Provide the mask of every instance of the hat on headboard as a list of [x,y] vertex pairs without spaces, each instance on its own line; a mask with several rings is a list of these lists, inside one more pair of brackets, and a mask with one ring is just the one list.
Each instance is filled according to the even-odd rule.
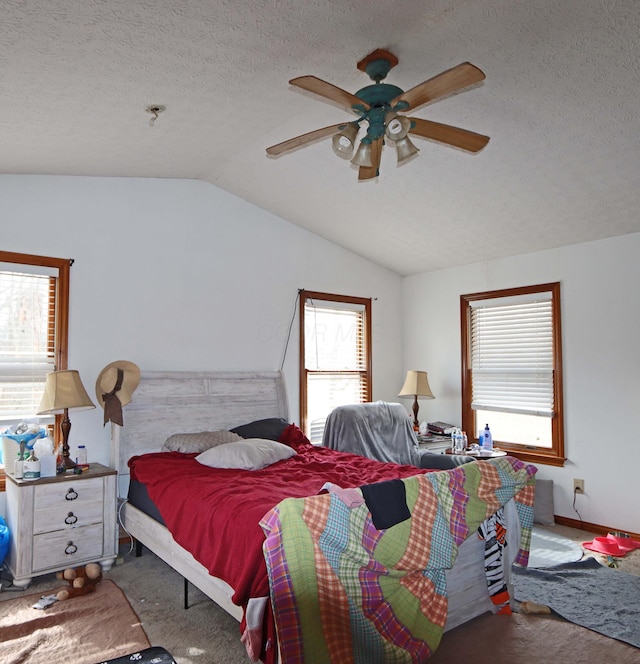
[[104,409],[104,425],[110,420],[115,423],[123,426],[122,408],[131,402],[132,396],[140,381],[140,370],[137,365],[129,361],[119,360],[106,365],[98,376],[96,383],[96,396],[99,403]]

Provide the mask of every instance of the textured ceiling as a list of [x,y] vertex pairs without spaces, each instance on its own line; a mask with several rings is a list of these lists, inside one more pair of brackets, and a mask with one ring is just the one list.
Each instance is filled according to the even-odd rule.
[[[640,39],[640,3],[636,0],[397,0],[141,0],[0,0],[0,173],[201,178],[403,275],[640,231]],[[465,128],[492,137],[486,148],[476,155],[417,138],[420,155],[398,168],[393,148],[384,147],[379,178],[358,183],[356,168],[332,153],[330,137],[277,158],[267,158],[264,148],[302,133],[353,118],[342,109],[287,84],[292,77],[312,74],[352,93],[371,82],[355,64],[375,48],[389,48],[400,60],[385,81],[405,90],[466,60],[483,69],[487,79],[480,85],[416,110],[416,116]],[[167,106],[151,128],[145,108],[152,103]]]

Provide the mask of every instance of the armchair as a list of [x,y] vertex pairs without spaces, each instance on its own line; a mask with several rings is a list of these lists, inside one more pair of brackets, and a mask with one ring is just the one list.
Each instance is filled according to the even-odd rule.
[[420,468],[447,470],[475,460],[472,456],[438,454],[420,448],[407,411],[400,403],[374,402],[341,406],[334,409],[327,418],[323,436],[323,445],[332,449],[352,453],[385,462],[414,465]]

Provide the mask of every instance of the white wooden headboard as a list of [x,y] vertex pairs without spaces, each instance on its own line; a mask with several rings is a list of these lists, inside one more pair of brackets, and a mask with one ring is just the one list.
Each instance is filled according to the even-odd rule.
[[133,395],[131,403],[123,409],[124,428],[112,424],[111,466],[119,470],[119,495],[124,497],[128,488],[129,476],[128,459],[132,456],[160,450],[167,437],[174,433],[208,431],[232,428],[255,420],[279,416],[289,421],[286,391],[282,372],[142,372],[140,383]]

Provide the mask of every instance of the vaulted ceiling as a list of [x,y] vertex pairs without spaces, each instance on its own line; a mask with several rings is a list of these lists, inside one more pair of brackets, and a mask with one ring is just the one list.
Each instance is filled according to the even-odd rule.
[[[151,0],[34,0],[0,2],[0,173],[123,176],[202,179],[403,275],[540,250],[640,231],[640,4],[634,0],[423,0]],[[266,156],[266,147],[315,129],[354,118],[347,110],[288,84],[291,78],[311,74],[352,93],[372,82],[355,64],[376,48],[390,49],[400,61],[384,81],[405,90],[467,60],[485,72],[484,82],[415,110],[414,116],[469,129],[492,138],[477,155],[417,137],[418,156],[398,167],[393,145],[383,147],[379,178],[359,183],[357,168],[334,154],[329,137],[276,158]],[[167,107],[151,125],[150,104]]]

